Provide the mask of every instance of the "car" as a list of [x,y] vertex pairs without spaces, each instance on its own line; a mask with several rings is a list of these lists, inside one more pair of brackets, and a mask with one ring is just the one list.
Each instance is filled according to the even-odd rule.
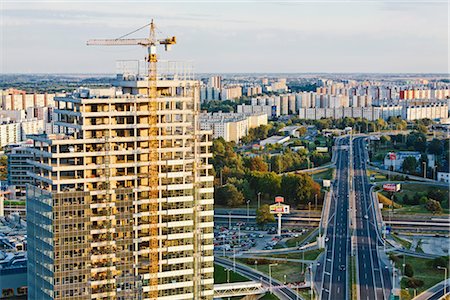
[[262,238],[264,237],[264,234],[258,234],[260,235],[257,237]]
[[365,217],[363,218],[368,219],[368,215],[367,214],[363,216]]
[[326,237],[325,240],[325,242],[328,242],[329,241],[329,237]]
[[346,268],[345,265],[340,265],[339,268],[340,271],[345,271]]

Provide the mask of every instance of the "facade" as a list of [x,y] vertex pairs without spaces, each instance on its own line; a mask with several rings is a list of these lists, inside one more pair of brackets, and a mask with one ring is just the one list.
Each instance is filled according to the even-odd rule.
[[437,172],[437,180],[443,182],[449,183],[450,181],[450,173],[446,172]]
[[388,152],[384,158],[384,168],[390,170],[397,171],[401,170],[403,162],[407,157],[413,157],[418,161],[419,161],[421,157],[421,153],[419,152],[405,151],[401,152],[398,152],[394,154],[396,155],[392,155]]
[[226,113],[219,112],[215,113],[202,113],[200,116],[200,125],[202,130],[212,130],[213,134],[213,138],[223,137],[225,141],[230,141],[239,142],[241,138],[248,134],[248,132],[251,128],[255,128],[263,125],[267,125],[268,121],[267,114],[263,113],[248,114],[242,113]]
[[26,185],[32,183],[32,180],[28,174],[28,172],[32,171],[32,167],[27,160],[33,159],[33,156],[29,150],[31,145],[32,144],[23,143],[21,144],[14,144],[7,146],[5,151],[7,158],[7,171],[8,185],[14,186],[16,194],[15,193],[16,198],[19,197],[25,197],[26,191]]
[[48,106],[53,106],[55,94],[38,94],[36,93],[32,94],[28,94],[24,91],[12,89],[0,91],[0,108],[3,110],[24,110],[29,107]]
[[0,214],[0,241],[0,299],[27,299],[27,254],[25,250],[26,246],[26,225],[24,221],[20,219],[19,214],[13,214],[6,217]]
[[[120,78],[118,84],[124,93],[109,97],[82,97],[79,93],[55,99],[59,134],[51,135],[46,134],[33,136],[34,171],[30,173],[35,183],[27,187],[28,257],[28,285],[30,299],[174,299],[213,299],[213,183],[210,132],[200,130],[198,121],[199,103],[199,82],[177,75],[174,80],[157,80],[157,102],[148,98],[148,80]],[[156,111],[150,108],[157,105]]]
[[40,133],[44,131],[44,121],[35,119],[26,119],[22,121],[11,121],[8,117],[8,119],[0,119],[0,148],[7,146],[9,144],[18,143],[27,139],[27,134],[35,134]]
[[272,136],[268,138],[260,141],[259,144],[263,147],[269,144],[282,144],[290,140],[290,136]]

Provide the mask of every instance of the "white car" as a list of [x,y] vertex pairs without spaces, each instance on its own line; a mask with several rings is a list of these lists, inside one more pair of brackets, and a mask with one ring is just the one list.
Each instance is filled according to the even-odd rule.
[[365,217],[363,218],[368,219],[368,215],[367,214],[363,216]]

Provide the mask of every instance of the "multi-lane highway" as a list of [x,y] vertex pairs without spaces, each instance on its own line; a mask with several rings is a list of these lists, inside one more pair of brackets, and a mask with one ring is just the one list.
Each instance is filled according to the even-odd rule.
[[323,262],[318,268],[318,272],[322,277],[322,287],[320,290],[320,299],[348,299],[348,254],[350,243],[348,232],[348,178],[349,156],[348,148],[349,140],[347,137],[336,141],[336,179],[332,188],[332,194],[330,210],[327,225],[326,238],[326,250]]
[[356,234],[356,248],[358,295],[358,299],[373,299],[377,300],[388,299],[391,290],[390,273],[388,267],[383,264],[380,260],[378,249],[381,243],[377,230],[377,222],[374,204],[370,195],[370,185],[367,180],[366,169],[367,156],[365,138],[360,137],[355,139],[353,145],[354,190],[356,214],[356,222],[355,226]]

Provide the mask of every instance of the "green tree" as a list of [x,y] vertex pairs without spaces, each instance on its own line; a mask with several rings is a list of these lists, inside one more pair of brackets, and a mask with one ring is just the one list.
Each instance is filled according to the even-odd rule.
[[268,204],[263,204],[256,212],[256,222],[259,224],[264,224],[275,221],[274,215],[270,213],[270,208]]
[[225,205],[229,207],[236,207],[240,206],[244,204],[244,197],[243,195],[234,185],[230,184],[226,184],[226,185],[216,188],[216,193],[215,198],[218,203],[221,204]]
[[429,143],[428,147],[428,151],[430,154],[441,155],[443,152],[444,147],[443,146],[442,141],[438,139],[434,139]]
[[412,174],[410,173],[415,173],[418,166],[418,163],[415,157],[411,156],[409,156],[405,158],[402,164],[402,169],[405,173]]
[[391,137],[387,135],[382,135],[380,138],[380,143],[384,146],[386,146],[388,142],[392,141],[391,140]]

